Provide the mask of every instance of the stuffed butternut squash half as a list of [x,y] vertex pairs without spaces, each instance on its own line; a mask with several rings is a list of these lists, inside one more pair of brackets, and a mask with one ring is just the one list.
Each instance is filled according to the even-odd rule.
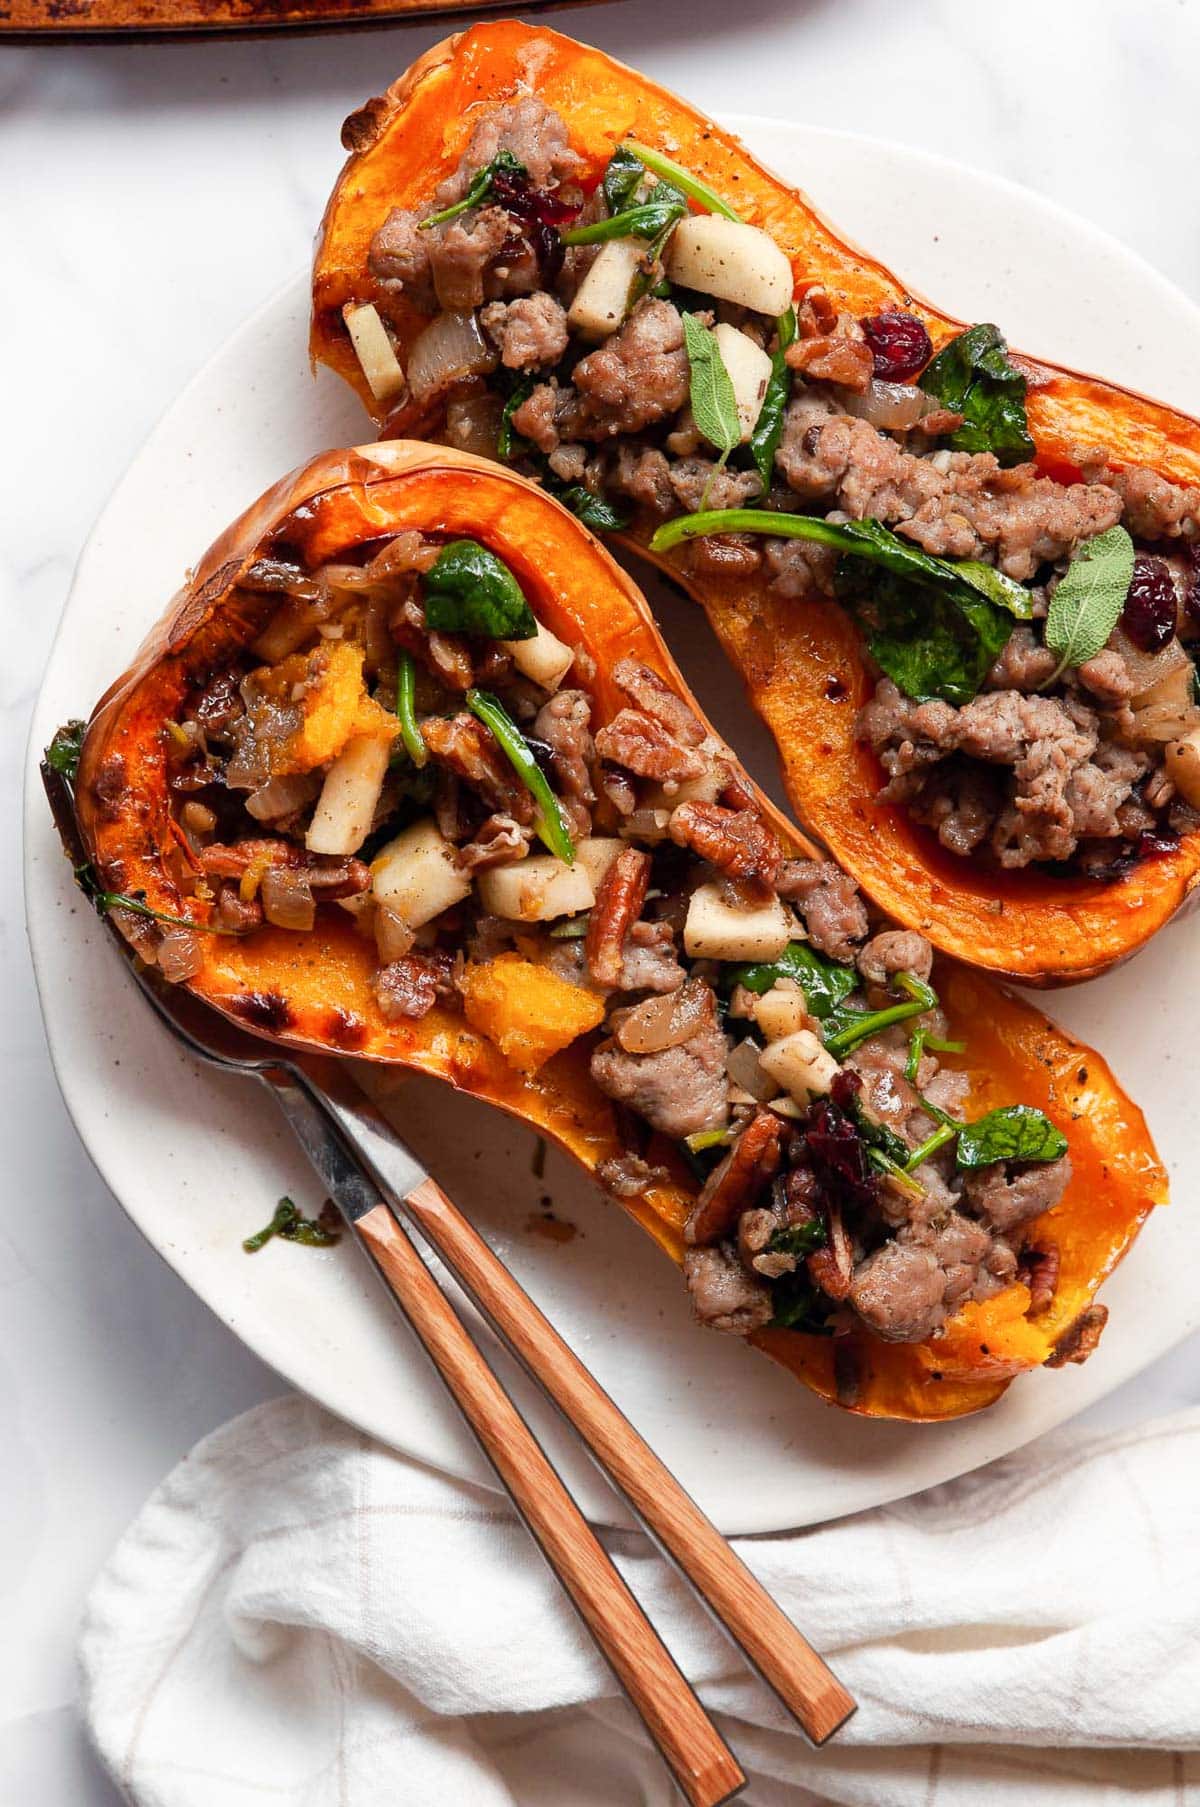
[[965,961],[1039,985],[1084,979],[1136,951],[1180,906],[1200,873],[1200,724],[1192,654],[1200,633],[1200,424],[1166,407],[1094,379],[1011,355],[996,324],[961,325],[911,296],[889,272],[839,239],[804,199],[762,170],[735,138],[665,91],[598,52],[542,28],[484,23],[437,46],[344,128],[351,155],[328,206],[315,257],[312,351],[355,385],[377,423],[501,458],[548,487],[590,524],[661,561],[701,604],[776,738],[799,817],[888,915]]
[[827,1398],[869,1415],[939,1419],[988,1405],[1022,1369],[1086,1355],[1105,1317],[1094,1294],[1166,1187],[1146,1126],[1101,1059],[984,977],[933,959],[928,941],[873,917],[852,879],[816,852],[767,802],[696,707],[633,584],[576,518],[522,478],[452,449],[390,442],[321,457],[271,490],[214,544],[86,729],[74,783],[91,893],[161,976],[278,1043],[411,1066],[515,1113],[570,1150],[682,1265],[698,1318],[757,1343]]

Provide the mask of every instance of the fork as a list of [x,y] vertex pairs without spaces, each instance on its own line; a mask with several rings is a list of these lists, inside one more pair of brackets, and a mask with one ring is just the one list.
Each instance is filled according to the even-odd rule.
[[[209,1063],[258,1078],[272,1092],[349,1227],[422,1343],[496,1473],[632,1703],[688,1801],[696,1807],[716,1807],[744,1787],[743,1772],[517,1410],[392,1212],[405,1213],[439,1254],[502,1340],[560,1410],[648,1533],[815,1745],[824,1743],[856,1709],[853,1699],[398,1135],[350,1080],[350,1063],[281,1049],[248,1033],[137,961],[114,922],[105,924],[158,1018],[189,1051]],[[73,812],[64,821],[63,796],[47,779],[52,807],[69,855],[75,841]]]

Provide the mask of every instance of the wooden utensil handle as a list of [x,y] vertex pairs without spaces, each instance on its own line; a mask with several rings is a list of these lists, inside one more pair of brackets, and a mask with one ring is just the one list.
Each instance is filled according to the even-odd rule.
[[358,1231],[532,1533],[643,1720],[692,1807],[715,1807],[741,1790],[746,1778],[524,1421],[479,1352],[417,1252],[386,1206],[380,1204],[357,1220]]
[[405,1206],[502,1336],[572,1423],[604,1469],[611,1475],[649,1531],[684,1572],[754,1666],[816,1744],[824,1743],[855,1710],[855,1701],[644,1440],[436,1182],[429,1177],[406,1196]]

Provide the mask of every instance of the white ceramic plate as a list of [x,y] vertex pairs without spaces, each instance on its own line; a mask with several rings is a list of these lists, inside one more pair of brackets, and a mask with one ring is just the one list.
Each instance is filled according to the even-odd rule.
[[[1191,989],[1179,977],[1200,946],[1200,917],[1166,930],[1132,968],[1050,1001],[1057,1017],[1108,1054],[1149,1115],[1174,1181],[1176,1206],[1153,1221],[1104,1294],[1114,1315],[1100,1350],[1084,1368],[1025,1377],[987,1414],[954,1424],[920,1427],[871,1423],[833,1411],[741,1344],[694,1328],[678,1276],[621,1211],[552,1150],[542,1180],[532,1171],[534,1141],[523,1129],[427,1080],[400,1080],[395,1105],[415,1145],[653,1444],[725,1530],[758,1531],[815,1522],[911,1493],[1008,1451],[1095,1401],[1200,1323],[1190,1266],[1188,1213],[1195,1166],[1194,1104],[1200,1078]],[[31,757],[27,844],[30,933],[53,1058],[70,1111],[102,1174],[151,1243],[223,1320],[283,1376],[362,1429],[440,1467],[485,1480],[487,1472],[405,1330],[377,1298],[348,1242],[328,1254],[276,1243],[251,1260],[239,1248],[286,1190],[311,1209],[320,1197],[270,1104],[252,1085],[193,1068],[152,1021],[70,881],[50,829]],[[775,122],[734,121],[767,162],[806,188],[851,234],[964,319],[997,319],[1023,349],[1110,375],[1200,410],[1200,311],[1120,245],[1020,189],[899,147]],[[306,355],[307,278],[300,276],[235,335],[173,405],[115,491],[82,556],[34,720],[33,753],[63,718],[88,711],[211,538],[271,481],[321,448],[361,438],[365,423],[353,398],[325,371],[309,382]],[[775,793],[771,750],[715,651],[698,611],[657,590],[667,637],[712,716]],[[594,1515],[620,1518],[612,1497],[551,1424],[548,1439]],[[577,1234],[552,1242],[539,1221],[543,1195]]]

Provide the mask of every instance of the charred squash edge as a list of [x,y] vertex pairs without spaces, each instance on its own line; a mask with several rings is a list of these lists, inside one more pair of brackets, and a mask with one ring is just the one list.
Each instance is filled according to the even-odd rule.
[[[407,527],[477,536],[511,564],[546,625],[596,660],[595,698],[602,717],[620,706],[608,675],[617,657],[631,654],[660,673],[698,710],[635,585],[582,525],[541,491],[493,465],[448,449],[404,443],[383,443],[319,457],[272,488],[216,541],[90,720],[77,776],[76,808],[84,845],[104,884],[126,893],[143,889],[151,907],[188,912],[167,867],[170,813],[163,725],[189,691],[255,636],[256,626],[236,600],[238,578],[276,528],[314,564],[353,544]],[[1063,1264],[1053,1309],[1032,1322],[1024,1316],[1030,1296],[1020,1284],[960,1314],[937,1341],[919,1346],[883,1345],[864,1335],[839,1342],[839,1371],[828,1339],[768,1330],[754,1341],[823,1396],[870,1416],[929,1419],[957,1416],[993,1402],[1015,1374],[1050,1358],[1131,1242],[1152,1205],[1166,1201],[1166,1181],[1141,1113],[1123,1094],[1104,1061],[989,979],[945,961],[934,973],[955,1035],[971,1038],[973,1109],[1019,1100],[1044,1108],[1069,1131],[1075,1172],[1069,1190],[1040,1228],[1058,1244]],[[374,951],[330,908],[307,935],[265,927],[244,939],[210,936],[190,991],[243,1027],[289,1046],[391,1063],[432,1074],[525,1120],[568,1150],[590,1171],[621,1148],[613,1107],[589,1079],[586,1045],[576,1044],[528,1080],[515,1073],[492,1045],[440,1005],[419,1023],[391,1024],[380,1015],[369,981]],[[695,1189],[683,1176],[625,1205],[676,1262]],[[757,802],[790,849],[809,853],[811,846],[761,794]],[[851,1402],[844,1377],[852,1363],[858,1392]]]
[[[1181,908],[1200,879],[1200,832],[1110,885],[1029,871],[994,872],[951,855],[899,808],[873,801],[882,778],[874,754],[854,741],[854,717],[870,691],[858,628],[834,602],[786,602],[756,579],[730,580],[690,571],[685,551],[659,561],[702,607],[778,744],[789,796],[801,820],[885,912],[962,961],[1038,987],[1092,978],[1137,951]],[[629,135],[668,152],[729,199],[747,220],[768,230],[791,257],[799,291],[819,279],[842,308],[859,317],[898,306],[921,313],[936,347],[962,327],[836,233],[806,199],[754,161],[738,139],[659,86],[596,50],[543,28],[502,20],[480,24],[431,48],[389,90],[350,118],[343,134],[350,156],[327,206],[315,253],[311,352],[350,382],[379,424],[340,315],[344,301],[370,299],[375,287],[366,263],[370,239],[392,205],[423,205],[461,157],[479,109],[533,90],[560,113],[589,173],[597,176],[618,140]],[[1200,422],[1148,397],[1054,365],[1023,359],[1029,378],[1029,421],[1042,470],[1061,479],[1078,478],[1072,445],[1103,443],[1117,465],[1142,463],[1179,482],[1200,483]],[[399,414],[388,423],[391,432],[430,432],[436,423]],[[633,532],[625,543],[645,556],[644,535]],[[400,332],[419,329],[425,318],[413,311]]]

